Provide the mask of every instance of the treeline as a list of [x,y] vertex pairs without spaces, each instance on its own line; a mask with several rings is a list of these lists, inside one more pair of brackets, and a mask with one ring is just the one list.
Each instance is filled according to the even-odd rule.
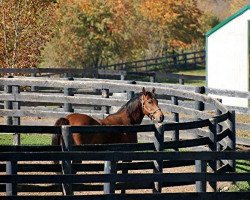
[[177,49],[204,48],[204,36],[205,32],[218,23],[218,18],[210,13],[200,9],[197,0],[97,0],[24,0],[20,1],[12,0],[1,0],[0,5],[1,14],[0,19],[1,26],[0,33],[0,67],[10,68],[43,67],[68,67],[97,66],[113,62],[130,61],[130,60],[162,56],[172,49]]

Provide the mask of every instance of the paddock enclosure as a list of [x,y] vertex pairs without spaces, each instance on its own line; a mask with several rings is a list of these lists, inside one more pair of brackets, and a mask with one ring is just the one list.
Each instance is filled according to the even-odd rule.
[[[0,134],[14,134],[15,146],[0,146],[0,185],[1,199],[224,199],[249,199],[250,192],[218,192],[218,184],[221,182],[250,181],[250,173],[235,173],[235,160],[250,160],[250,154],[246,151],[235,152],[236,140],[235,112],[224,106],[220,101],[204,94],[204,87],[194,88],[186,86],[179,88],[175,85],[129,81],[120,81],[80,78],[76,79],[66,78],[30,78],[15,77],[13,78],[0,78],[1,88],[0,99],[2,106],[0,110],[1,116],[5,116],[5,125],[0,125]],[[101,119],[128,101],[136,92],[140,92],[143,86],[150,90],[155,87],[160,107],[166,116],[162,124],[154,124],[145,118],[142,125],[126,126],[64,126],[60,127],[43,125],[22,125],[22,117],[33,117],[56,118],[65,116],[73,112],[85,113]],[[74,146],[71,142],[71,134],[77,132],[84,134],[103,133],[124,133],[135,132],[147,139],[135,144],[86,145]],[[20,134],[63,134],[63,146],[39,145],[29,146],[21,145]],[[187,193],[172,193],[166,192],[166,187],[195,185],[195,190]],[[174,171],[168,170],[191,166],[191,172]],[[80,164],[73,164],[72,160],[84,161]],[[50,161],[60,161],[59,165]]]

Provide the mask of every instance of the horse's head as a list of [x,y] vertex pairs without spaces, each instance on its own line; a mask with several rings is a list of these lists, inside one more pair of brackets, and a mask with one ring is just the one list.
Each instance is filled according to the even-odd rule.
[[158,105],[158,100],[156,98],[155,92],[155,88],[153,88],[152,92],[146,91],[144,87],[143,86],[141,98],[142,110],[144,114],[148,116],[151,120],[158,122],[158,123],[163,122],[164,118],[164,116],[161,110]]

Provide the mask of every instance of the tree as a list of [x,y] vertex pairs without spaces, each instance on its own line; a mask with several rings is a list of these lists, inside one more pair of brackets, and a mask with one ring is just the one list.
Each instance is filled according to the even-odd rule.
[[[143,34],[137,24],[136,17],[135,19],[136,11],[134,5],[130,1],[124,0],[115,1],[109,0],[71,0],[73,1],[65,0],[60,2],[58,13],[58,19],[57,28],[52,39],[48,44],[43,54],[44,58],[44,65],[54,62],[54,65],[67,66],[72,66],[76,67],[86,65],[90,63],[97,67],[103,63],[112,60],[118,60],[128,59],[134,56],[134,51],[138,51],[143,48],[145,42]],[[62,52],[61,47],[65,48],[63,54],[67,54],[67,59],[63,59],[66,57],[59,54]],[[54,52],[54,58],[50,58],[51,52]],[[69,47],[68,44],[72,44]]]
[[150,57],[160,56],[164,54],[167,48],[187,48],[192,45],[197,44],[197,42],[203,35],[200,28],[201,24],[200,18],[203,14],[198,8],[196,0],[167,0],[169,1],[161,0],[144,0],[146,1],[141,1],[140,10],[146,21],[146,24],[149,24],[148,30],[150,38],[151,48],[149,51]]
[[81,25],[78,19],[79,9],[74,3],[74,1],[68,0],[62,0],[58,2],[57,8],[55,12],[55,20],[56,22],[53,28],[53,31],[50,40],[46,44],[42,52],[42,61],[39,66],[46,67],[60,67],[79,66],[84,65],[86,53],[83,45],[84,43],[84,39],[78,36],[77,29]]
[[250,2],[249,0],[239,0],[235,1],[231,1],[230,4],[230,14],[234,14],[236,12],[240,9],[249,4]]
[[211,27],[206,24],[216,21],[210,17],[207,21],[207,16],[198,8],[196,0],[119,0],[115,1],[111,0],[60,0],[56,14],[57,23],[53,32],[53,36],[47,44],[43,52],[43,62],[40,66],[82,67],[90,64],[97,67],[108,62],[120,62],[124,60],[141,59],[147,57],[153,57],[165,55],[167,49],[174,48],[185,49],[200,45],[204,46],[204,33]]
[[6,68],[17,68],[32,67],[36,66],[39,62],[39,57],[41,48],[48,39],[50,34],[50,29],[53,21],[52,14],[55,7],[54,1],[50,0],[21,0],[23,1],[15,0],[0,0],[0,8],[1,12],[0,19],[0,63],[1,67]]

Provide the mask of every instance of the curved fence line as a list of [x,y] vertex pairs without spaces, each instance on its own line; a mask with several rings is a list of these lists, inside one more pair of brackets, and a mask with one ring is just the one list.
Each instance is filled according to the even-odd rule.
[[[195,92],[198,87],[186,86],[181,86],[173,84],[153,83],[122,81],[90,79],[77,79],[73,81],[62,79],[53,80],[46,78],[19,78],[0,78],[1,84],[6,86],[4,88],[16,86],[27,90],[31,90],[29,88],[39,86],[45,88],[52,87],[51,89],[57,88],[58,91],[57,95],[54,90],[43,92],[24,92],[22,91],[18,94],[3,92],[0,95],[2,101],[7,102],[17,101],[22,102],[38,103],[45,102],[43,103],[52,102],[57,105],[68,104],[74,104],[75,108],[75,111],[83,112],[97,117],[102,118],[107,114],[100,110],[94,110],[92,105],[107,106],[122,106],[127,100],[118,99],[112,97],[108,99],[104,98],[100,98],[101,95],[86,94],[89,92],[96,94],[97,89],[109,89],[109,92],[121,92],[140,91],[143,85],[149,88],[155,87],[160,95],[164,95],[167,99],[171,96],[178,96],[178,105],[173,105],[171,100],[164,100],[159,100],[160,105],[166,112],[173,113],[181,113],[187,115],[198,117],[202,119],[211,117],[211,112],[200,112],[199,110],[193,109],[196,105],[196,101],[205,101],[205,108],[211,111],[218,109],[225,112],[224,107],[220,102],[213,102],[211,97],[205,97]],[[25,103],[20,109],[10,109],[5,106],[5,109],[0,109],[0,114],[3,116],[15,116],[19,117],[24,116],[36,116],[44,117],[48,116],[55,117],[61,117],[70,113],[63,108],[50,107],[51,109],[39,107],[24,107]],[[73,89],[73,96],[66,96],[59,92],[65,90],[65,88]],[[237,123],[237,128],[249,130],[250,128],[248,124],[241,124]],[[78,104],[84,104],[89,106],[83,109],[75,107]],[[247,138],[245,143],[242,139],[243,144],[247,145]],[[187,101],[184,99],[191,99],[195,101]],[[176,88],[184,89],[182,90],[176,90]]]
[[[63,191],[63,194],[72,198],[74,191],[98,191],[103,190],[104,194],[114,194],[116,190],[141,189],[149,189],[161,194],[164,188],[171,186],[196,184],[196,191],[205,193],[207,183],[212,187],[213,191],[217,190],[217,181],[236,180],[244,180],[248,178],[248,173],[241,175],[234,173],[235,167],[235,157],[233,153],[235,149],[235,115],[216,99],[207,96],[196,92],[202,93],[202,89],[192,91],[178,90],[167,87],[162,84],[146,85],[142,83],[117,82],[93,80],[63,80],[7,78],[1,78],[1,83],[4,87],[5,91],[0,94],[0,98],[4,103],[5,108],[1,112],[12,112],[13,117],[7,116],[7,120],[15,122],[8,125],[0,125],[0,134],[8,133],[37,134],[62,134],[63,147],[55,146],[46,146],[47,150],[43,152],[45,147],[35,146],[31,147],[23,146],[18,147],[8,146],[0,147],[0,161],[6,161],[6,175],[0,175],[1,183],[6,183],[6,190],[0,187],[0,192],[5,190],[8,196],[15,196],[21,191],[46,191],[50,189],[57,191]],[[125,103],[124,96],[122,100],[118,98],[113,94],[119,91],[129,98],[136,92],[140,92],[144,85],[149,89],[156,88],[160,106],[167,116],[173,117],[173,121],[160,124],[151,124],[128,126],[63,126],[59,127],[51,126],[24,126],[16,124],[17,114],[31,114],[33,110],[22,110],[22,104],[28,103],[45,103],[50,102],[53,106],[64,105],[60,109],[62,114],[73,112],[76,104],[90,107],[97,106],[101,108],[98,114],[108,115],[107,108],[114,106],[120,106]],[[71,135],[76,132],[82,134],[101,134],[138,132],[145,135],[154,133],[153,138],[149,143],[130,144],[92,145],[74,146],[71,141]],[[196,173],[165,173],[163,169],[171,167],[190,166],[196,165]],[[29,90],[29,87],[52,87],[63,91],[64,95],[56,93],[51,94],[47,93],[29,92],[23,90]],[[57,172],[62,170],[62,175],[31,175],[19,174],[19,170],[36,172],[43,167],[48,172]],[[37,164],[29,166],[25,163],[17,162],[30,160],[59,161],[63,164]],[[192,147],[199,147],[212,152],[206,152],[201,155],[194,152],[177,152],[182,148],[189,148]],[[196,138],[187,140],[180,140],[179,134],[183,131],[188,134],[191,130]],[[104,161],[104,163],[89,163],[88,165],[74,164],[71,160],[98,161]],[[88,174],[73,174],[74,170],[79,170],[91,172],[97,172],[104,171],[104,173],[92,175]],[[42,188],[33,183],[47,183],[62,184],[62,187],[50,186]],[[153,170],[153,173],[123,173],[129,170],[141,170],[143,169]],[[242,153],[238,158],[244,159],[249,158],[249,154]],[[207,166],[213,172],[218,176],[207,174]],[[173,141],[166,140],[164,136],[169,134]],[[232,154],[215,154],[226,150]],[[191,103],[192,107],[185,107],[186,103]],[[192,118],[184,122],[186,115]],[[206,111],[205,106],[209,105],[210,109]],[[230,176],[224,172],[232,171]],[[90,183],[101,183],[102,185],[94,185]],[[101,90],[105,91],[105,95],[101,95]],[[77,88],[81,89],[81,93],[74,89]],[[116,173],[122,170],[122,174]]]

